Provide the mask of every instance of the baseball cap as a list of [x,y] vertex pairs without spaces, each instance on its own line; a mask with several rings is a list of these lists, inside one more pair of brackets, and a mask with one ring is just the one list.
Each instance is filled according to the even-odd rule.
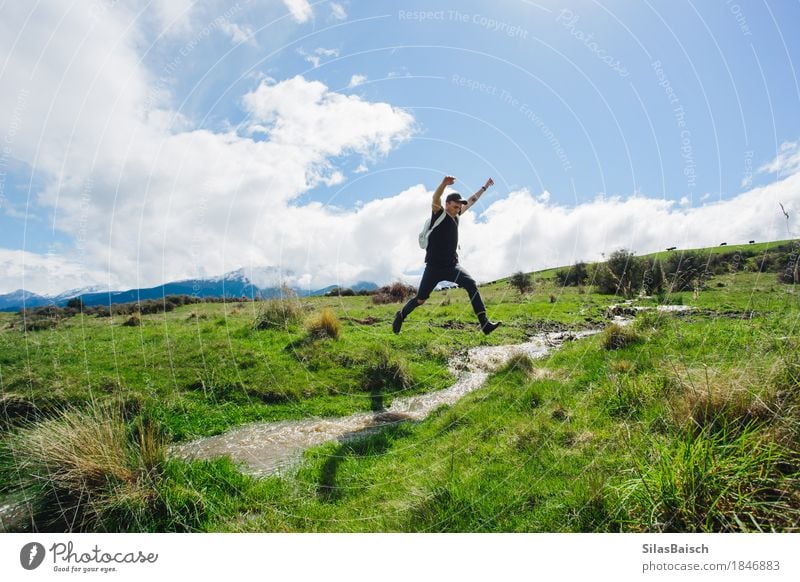
[[461,197],[460,193],[455,192],[450,194],[446,197],[446,203],[448,203],[454,201],[461,203],[463,205],[467,204],[468,202],[462,198]]

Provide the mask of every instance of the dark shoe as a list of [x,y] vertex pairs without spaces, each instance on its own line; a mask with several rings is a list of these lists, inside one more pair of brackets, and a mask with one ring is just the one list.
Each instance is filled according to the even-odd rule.
[[392,326],[393,331],[395,334],[399,334],[401,330],[402,324],[404,320],[402,313],[398,311],[395,316]]
[[496,329],[502,325],[502,322],[495,322],[487,321],[480,326],[484,334],[488,335]]

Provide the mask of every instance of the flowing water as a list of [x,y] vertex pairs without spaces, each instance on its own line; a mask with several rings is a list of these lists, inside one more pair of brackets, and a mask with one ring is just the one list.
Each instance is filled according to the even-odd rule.
[[379,412],[360,413],[338,418],[314,418],[295,421],[286,421],[250,424],[213,437],[204,438],[174,447],[172,453],[183,459],[208,459],[227,456],[240,463],[245,472],[260,476],[277,472],[295,463],[306,449],[334,439],[344,441],[369,435],[390,424],[410,420],[422,420],[438,407],[453,404],[465,395],[481,387],[491,372],[498,369],[517,354],[525,354],[532,358],[541,358],[565,342],[596,334],[600,329],[578,332],[557,332],[540,334],[523,344],[471,348],[465,355],[450,362],[449,369],[457,379],[454,385],[444,390],[395,399],[389,408]]

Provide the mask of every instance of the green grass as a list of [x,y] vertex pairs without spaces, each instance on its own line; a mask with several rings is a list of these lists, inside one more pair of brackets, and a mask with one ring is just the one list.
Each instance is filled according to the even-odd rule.
[[733,253],[740,251],[744,251],[756,254],[762,254],[777,247],[794,242],[791,238],[789,240],[765,242],[761,242],[750,244],[729,245],[694,249],[677,249],[674,251],[662,251],[645,255],[642,257],[664,259],[671,253],[691,252],[692,251],[699,252],[706,255]]
[[[102,501],[79,524],[85,530],[202,531],[795,531],[800,522],[798,405],[800,296],[794,287],[778,284],[773,274],[741,272],[715,277],[699,295],[676,294],[667,301],[697,308],[692,313],[641,313],[623,341],[604,346],[611,332],[568,343],[541,362],[518,359],[452,407],[439,409],[423,422],[397,424],[359,440],[327,443],[306,452],[303,463],[289,474],[261,479],[245,476],[230,460],[135,462],[137,427],[146,419],[170,442],[217,434],[247,422],[344,415],[390,405],[392,398],[444,388],[453,382],[445,364],[452,355],[474,346],[519,343],[535,332],[607,325],[605,310],[620,299],[554,285],[554,271],[534,274],[534,292],[522,296],[502,280],[481,288],[491,318],[506,322],[494,335],[482,336],[463,290],[436,293],[406,321],[399,337],[390,331],[396,305],[373,305],[369,297],[302,299],[302,314],[283,325],[255,324],[267,307],[257,303],[188,305],[164,314],[143,316],[140,327],[123,327],[124,318],[73,317],[48,330],[25,333],[9,326],[17,315],[0,313],[0,383],[4,420],[0,452],[0,493],[18,499],[36,489],[22,477],[20,458],[9,445],[63,420],[64,410],[119,410],[113,434],[127,460],[107,469],[110,480],[67,482],[66,497],[82,490]],[[339,322],[338,338],[308,331],[307,324],[328,308]],[[78,445],[58,463],[37,471],[44,476],[61,466],[84,466]],[[43,509],[41,527],[55,527]],[[638,304],[655,306],[655,299],[640,299]]]

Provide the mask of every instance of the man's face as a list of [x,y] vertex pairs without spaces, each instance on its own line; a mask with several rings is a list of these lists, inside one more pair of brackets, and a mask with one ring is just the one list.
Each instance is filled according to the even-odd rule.
[[451,201],[446,203],[446,209],[449,215],[456,215],[460,213],[462,209],[462,204],[458,201]]

